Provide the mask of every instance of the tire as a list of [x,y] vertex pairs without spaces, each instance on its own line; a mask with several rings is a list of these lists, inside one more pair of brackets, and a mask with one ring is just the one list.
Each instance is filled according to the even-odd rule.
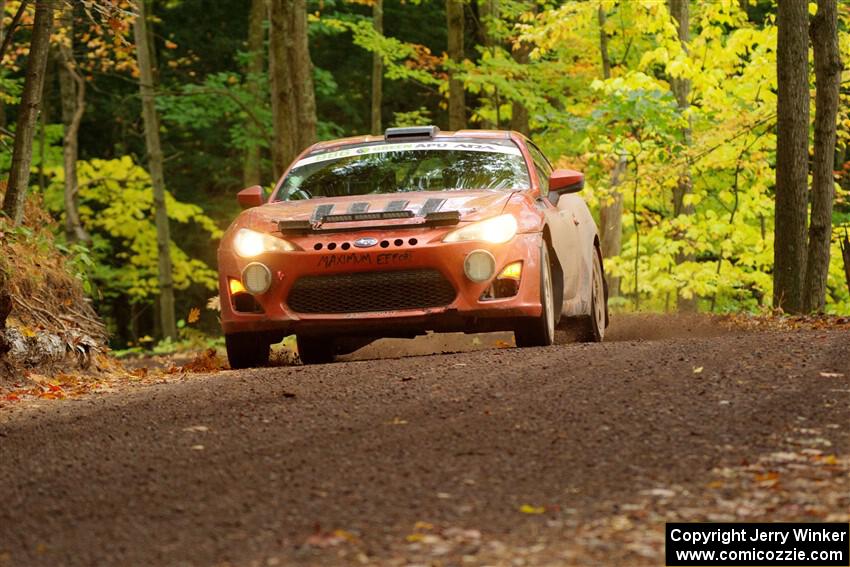
[[244,369],[257,367],[267,365],[270,357],[270,342],[266,335],[261,333],[235,333],[225,335],[225,343],[228,359],[231,369]]
[[299,357],[303,364],[307,365],[328,363],[333,362],[335,353],[335,345],[332,339],[321,337],[296,335],[296,340]]
[[591,300],[591,315],[582,321],[581,330],[578,337],[581,342],[603,342],[608,320],[608,313],[607,302],[608,298],[607,283],[604,277],[600,252],[598,248],[594,247],[593,256],[593,266],[591,287],[592,291]]
[[540,316],[523,322],[514,330],[516,346],[522,348],[540,346],[549,346],[555,343],[555,319],[554,292],[552,280],[552,273],[547,245],[543,243],[540,250],[540,293],[542,312]]

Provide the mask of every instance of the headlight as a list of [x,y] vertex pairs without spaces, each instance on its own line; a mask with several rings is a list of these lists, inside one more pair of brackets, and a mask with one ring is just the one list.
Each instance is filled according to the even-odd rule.
[[506,214],[483,221],[478,222],[458,229],[448,234],[442,241],[447,242],[480,241],[496,244],[504,243],[512,239],[516,234],[518,227],[517,222],[514,216],[510,214]]
[[243,228],[238,231],[233,240],[233,245],[235,250],[238,255],[244,258],[252,258],[268,252],[283,252],[296,250],[296,247],[291,243],[285,240],[263,233],[248,229]]

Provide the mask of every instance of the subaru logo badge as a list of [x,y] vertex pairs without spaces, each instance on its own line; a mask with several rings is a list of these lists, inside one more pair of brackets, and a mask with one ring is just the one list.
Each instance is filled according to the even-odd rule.
[[354,246],[360,248],[366,248],[374,246],[378,243],[378,239],[371,237],[363,237],[354,241]]

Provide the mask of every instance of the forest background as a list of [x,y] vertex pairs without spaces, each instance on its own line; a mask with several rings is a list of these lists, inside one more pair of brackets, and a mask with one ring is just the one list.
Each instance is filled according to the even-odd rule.
[[[234,193],[254,183],[270,188],[294,154],[314,141],[372,132],[392,126],[435,124],[444,129],[509,128],[531,135],[555,164],[586,172],[585,196],[599,221],[614,310],[784,311],[850,314],[850,248],[845,244],[850,223],[850,73],[822,63],[834,36],[833,53],[850,62],[850,2],[788,0],[802,8],[782,45],[778,4],[770,0],[599,0],[555,2],[524,0],[294,0],[196,0],[32,2],[1,0],[3,54],[0,69],[0,180],[15,179],[13,152],[38,26],[37,8],[47,5],[52,14],[40,111],[34,124],[26,206],[48,212],[57,222],[43,244],[59,250],[107,325],[114,348],[142,348],[168,336],[169,343],[217,332],[216,312],[205,308],[216,292],[215,253],[221,233],[238,212]],[[7,243],[42,238],[42,232],[6,209],[0,232]],[[818,105],[829,90],[834,83],[837,104],[828,133],[818,123]],[[784,79],[776,71],[788,68],[800,75],[796,96],[781,102]],[[806,154],[795,159],[784,148],[801,147],[776,140],[796,128]],[[173,308],[163,309],[163,290],[174,289]]]

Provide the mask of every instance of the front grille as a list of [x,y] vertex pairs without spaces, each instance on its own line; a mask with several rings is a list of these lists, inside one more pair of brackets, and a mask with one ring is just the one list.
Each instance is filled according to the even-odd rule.
[[453,302],[457,294],[450,282],[437,270],[423,269],[379,272],[370,272],[304,277],[297,280],[290,291],[287,301],[290,308],[299,313],[354,313],[427,308],[445,306]]

